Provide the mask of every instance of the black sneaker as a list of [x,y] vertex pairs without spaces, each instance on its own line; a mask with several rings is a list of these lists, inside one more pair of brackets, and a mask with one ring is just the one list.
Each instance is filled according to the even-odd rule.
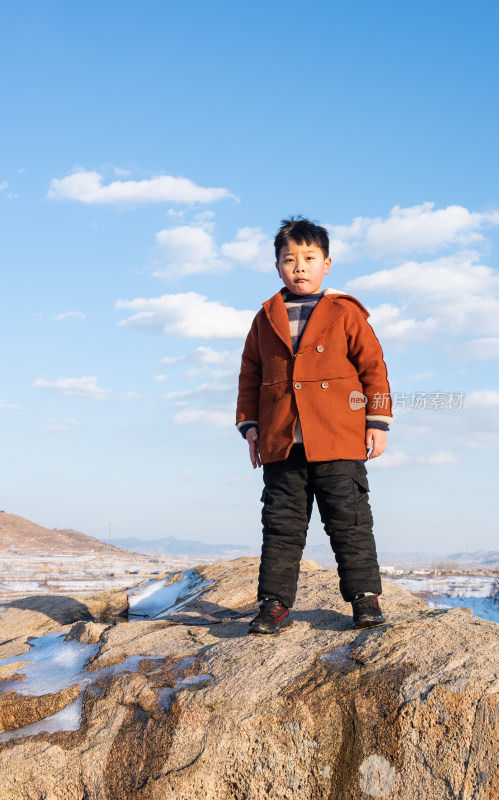
[[373,627],[385,623],[385,619],[382,613],[379,603],[377,594],[373,593],[367,593],[365,594],[358,594],[352,603],[353,613],[353,627],[357,629]]
[[282,604],[279,600],[273,599],[263,599],[260,605],[260,610],[258,615],[250,623],[248,633],[273,634],[278,633],[280,629],[290,624],[289,609]]

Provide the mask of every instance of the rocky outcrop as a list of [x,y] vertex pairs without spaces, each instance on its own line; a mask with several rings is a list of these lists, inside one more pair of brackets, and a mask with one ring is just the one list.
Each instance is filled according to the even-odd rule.
[[[12,603],[0,616],[0,709],[11,709],[1,720],[8,733],[0,734],[0,800],[205,800],[327,800],[365,800],[372,797],[394,800],[495,800],[499,795],[498,751],[498,625],[474,617],[463,609],[430,611],[426,605],[394,584],[384,584],[383,607],[389,623],[369,631],[352,631],[350,609],[338,594],[336,573],[304,561],[292,626],[275,637],[246,636],[247,624],[254,611],[258,559],[242,559],[201,568],[191,597],[189,588],[166,617],[125,622],[113,616],[124,601],[110,596],[74,605],[66,615],[39,600],[35,609]],[[32,678],[28,662],[48,638],[61,673],[65,659],[79,665],[74,673],[68,668],[65,687],[54,690],[49,666],[46,693],[29,695]],[[66,702],[64,721],[52,723],[53,733],[19,727],[29,720],[56,711]],[[16,692],[20,698],[19,715],[11,713]],[[185,581],[185,576],[174,575],[171,582]]]

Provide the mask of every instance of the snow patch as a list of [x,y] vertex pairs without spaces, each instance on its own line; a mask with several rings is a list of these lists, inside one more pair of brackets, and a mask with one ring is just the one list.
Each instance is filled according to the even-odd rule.
[[151,580],[127,591],[129,602],[129,616],[137,616],[149,618],[161,618],[178,610],[200,594],[203,589],[213,581],[203,581],[202,576],[193,568],[181,573],[182,577],[178,581],[171,583],[171,575],[161,580]]
[[397,578],[392,580],[400,585],[408,591],[417,593],[426,592],[439,596],[446,597],[491,597],[497,590],[497,579],[491,576],[477,576],[470,575],[464,576]]
[[418,597],[424,597],[430,608],[453,608],[460,606],[470,609],[474,615],[489,621],[499,623],[499,607],[498,580],[494,576],[466,575],[452,575],[454,576],[430,577],[409,577],[390,579]]
[[[54,732],[65,730],[79,730],[80,723],[83,689],[97,683],[105,677],[120,675],[127,671],[136,672],[142,660],[166,659],[168,654],[150,655],[134,655],[125,659],[121,664],[88,672],[84,668],[91,657],[97,653],[100,644],[86,644],[76,641],[65,641],[67,630],[61,633],[50,633],[29,642],[30,646],[28,653],[0,660],[0,666],[21,660],[30,662],[13,671],[26,676],[24,680],[0,682],[0,694],[11,691],[25,695],[38,696],[58,692],[75,684],[80,686],[80,694],[78,698],[63,709],[55,714],[31,725],[1,734],[0,742],[27,735],[34,735],[43,731]],[[193,659],[184,659],[176,668],[179,669],[193,662]],[[95,686],[96,693],[99,694],[99,687]]]

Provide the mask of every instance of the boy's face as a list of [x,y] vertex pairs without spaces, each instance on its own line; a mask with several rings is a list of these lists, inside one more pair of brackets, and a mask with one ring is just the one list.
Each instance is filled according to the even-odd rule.
[[297,295],[304,295],[317,293],[321,292],[321,285],[324,275],[329,273],[331,258],[325,258],[321,249],[317,245],[304,243],[300,244],[290,241],[281,248],[279,259],[275,264],[279,275],[288,290]]

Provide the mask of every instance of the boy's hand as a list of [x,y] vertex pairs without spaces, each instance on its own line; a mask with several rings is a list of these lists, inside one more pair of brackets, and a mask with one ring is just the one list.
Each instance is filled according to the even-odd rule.
[[258,440],[258,429],[255,427],[253,427],[248,429],[246,433],[246,439],[249,445],[249,453],[251,462],[254,469],[262,466],[260,458]]
[[[365,441],[366,445],[366,450],[368,455],[368,459],[374,458],[382,454],[386,448],[387,444],[387,432],[376,428],[366,428],[366,437]],[[372,445],[371,454],[368,453]]]

